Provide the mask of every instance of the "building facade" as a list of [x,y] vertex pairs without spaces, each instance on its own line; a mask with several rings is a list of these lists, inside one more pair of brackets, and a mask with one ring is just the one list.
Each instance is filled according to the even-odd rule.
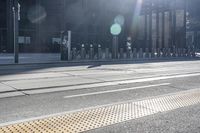
[[[174,47],[181,48],[186,48],[186,0],[125,0],[58,0],[18,0],[20,4],[19,38],[19,45],[20,52],[59,52],[60,35],[61,31],[72,30],[72,47],[76,47],[78,48],[83,44],[87,45],[94,44],[95,47],[100,44],[104,47],[112,47],[112,36],[110,32],[110,28],[113,23],[119,23],[122,30],[119,36],[119,47],[126,47],[127,38],[131,38],[132,43],[132,47],[141,48],[145,49],[146,48],[152,49],[153,48],[170,48]],[[13,14],[12,9],[14,0],[0,0],[0,20],[0,52],[13,52]]]

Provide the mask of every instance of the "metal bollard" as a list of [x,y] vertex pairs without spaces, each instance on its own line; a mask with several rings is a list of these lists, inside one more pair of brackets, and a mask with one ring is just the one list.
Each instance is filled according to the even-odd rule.
[[166,48],[163,48],[162,51],[162,57],[166,57]]
[[102,51],[100,43],[98,46],[98,54],[97,58],[100,59],[102,59]]
[[180,57],[181,57],[181,48],[178,48],[177,51],[177,56]]
[[166,50],[166,57],[171,57],[171,50],[172,49],[168,48]]
[[174,46],[172,49],[172,57],[175,57],[176,55],[176,48]]
[[139,58],[143,58],[143,50],[144,49],[140,48],[139,53]]
[[137,58],[137,49],[135,47],[133,50],[133,58]]
[[183,57],[186,57],[187,56],[185,47],[183,50]]
[[122,48],[120,48],[120,59],[123,59],[124,57],[124,49]]
[[81,50],[81,59],[85,59],[86,57],[85,45],[83,44],[82,43]]
[[94,57],[94,49],[92,43],[90,46],[89,57],[89,59],[93,59]]
[[145,50],[145,58],[149,58],[149,49],[147,47]]
[[151,54],[151,58],[155,58],[156,56],[156,52],[155,48],[152,48]]
[[75,60],[77,55],[77,51],[76,53],[77,49],[76,48],[72,48],[72,59]]
[[105,58],[108,59],[109,59],[109,53],[110,55],[109,50],[109,48],[106,48],[105,53]]
[[126,55],[127,59],[129,59],[131,58],[131,47],[127,47],[127,53],[126,51],[127,57]]
[[158,59],[160,56],[161,58],[161,52],[160,48],[156,48],[158,49],[156,51]]

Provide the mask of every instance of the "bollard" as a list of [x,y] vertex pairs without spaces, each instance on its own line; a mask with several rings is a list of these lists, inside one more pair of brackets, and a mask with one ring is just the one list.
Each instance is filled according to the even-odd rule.
[[109,59],[109,48],[106,48],[105,53],[105,58],[108,59]]
[[133,50],[133,58],[137,58],[137,49],[135,47]]
[[176,54],[175,58],[176,57],[180,56],[178,55],[179,51],[178,53],[178,48],[176,48],[176,49],[175,52],[176,50],[175,56]]
[[192,57],[196,57],[196,53],[194,45],[192,48]]
[[72,48],[72,59],[75,60],[76,59],[77,51],[76,53],[76,48]]
[[66,61],[64,60],[68,60],[68,51],[66,47],[65,46],[61,46],[61,60]]
[[149,58],[149,49],[147,47],[145,50],[145,58]]
[[187,57],[190,57],[190,48],[187,48],[186,53]]
[[187,57],[186,50],[187,49],[183,48],[183,57]]
[[181,57],[181,48],[178,48],[177,51],[177,56],[180,57]]
[[93,59],[94,57],[94,49],[92,44],[90,44],[89,59]]
[[156,48],[158,49],[156,51],[158,59],[160,56],[161,58],[161,52],[160,48]]
[[181,53],[181,57],[184,57],[183,48],[179,49],[182,51],[180,51]]
[[166,57],[166,48],[163,48],[162,51],[162,57]]
[[120,48],[120,59],[123,59],[124,57],[124,52],[123,48]]
[[127,53],[126,51],[127,57],[126,55],[127,59],[129,59],[131,58],[131,47],[127,47]]
[[156,56],[156,52],[155,48],[152,48],[151,54],[151,58],[155,58]]
[[97,58],[100,59],[102,59],[102,51],[100,43],[98,46],[98,54]]
[[139,58],[143,58],[143,49],[141,47],[139,50]]
[[175,54],[175,48],[173,46],[170,51],[171,53],[171,57],[174,57],[175,56],[174,52]]
[[85,45],[83,44],[82,43],[81,50],[81,59],[85,59],[86,57]]

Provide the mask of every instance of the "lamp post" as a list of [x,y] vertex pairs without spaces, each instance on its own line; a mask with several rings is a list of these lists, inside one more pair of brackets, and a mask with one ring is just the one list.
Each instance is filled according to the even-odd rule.
[[20,6],[18,2],[18,0],[14,0],[13,7],[12,6],[13,18],[13,38],[14,54],[14,63],[19,63],[19,46],[18,42],[19,30],[19,22],[18,22],[20,19],[20,14],[19,16],[20,12]]
[[120,24],[116,23],[112,25],[110,29],[111,34],[113,35],[112,46],[112,58],[114,59],[118,58],[118,36],[121,32],[122,28],[121,28]]

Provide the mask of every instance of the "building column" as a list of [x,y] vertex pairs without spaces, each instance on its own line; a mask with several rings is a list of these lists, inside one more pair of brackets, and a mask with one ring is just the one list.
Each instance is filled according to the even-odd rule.
[[149,3],[149,48],[151,51],[152,47],[152,1],[150,0]]
[[186,38],[186,34],[187,30],[186,26],[187,20],[187,0],[184,0],[184,28],[183,33],[184,31],[183,35],[184,39],[183,37],[183,44],[182,48],[186,48],[186,44],[187,46],[186,41],[187,41]]
[[155,1],[157,2],[156,5],[157,3],[156,8],[156,48],[159,48],[159,40],[160,36],[159,31],[160,31],[159,26],[159,22],[160,24],[159,20],[160,16],[159,18],[159,0]]
[[[162,48],[165,48],[165,3],[163,3],[162,10],[162,39],[161,37]],[[165,2],[165,1],[164,0],[164,2]]]
[[172,37],[173,32],[172,19],[172,11],[170,8],[168,12],[169,12],[169,45],[168,43],[169,47],[169,48],[173,48],[172,39],[173,35]]
[[[42,40],[41,35],[41,28],[40,23],[36,23],[35,25],[36,31],[36,33],[35,40],[36,38],[35,42],[34,51],[39,52],[41,52],[41,46],[42,48],[41,42],[41,38]],[[41,5],[41,1],[40,0],[36,0],[36,5]],[[35,9],[38,10],[40,10],[40,8]],[[37,14],[37,16],[40,16],[40,14]],[[36,11],[39,13],[40,13],[40,11]]]
[[172,16],[172,45],[176,47],[177,49],[176,38],[176,0],[174,0],[173,3]]
[[61,27],[61,31],[65,31],[66,30],[65,27],[65,21],[66,15],[65,10],[66,4],[66,0],[61,0],[61,4],[62,2],[61,6],[60,10],[61,9],[60,13],[61,11],[60,17]]
[[7,43],[6,48],[7,52],[13,52],[13,38],[14,40],[13,35],[13,31],[14,33],[13,28],[13,14],[12,10],[13,4],[13,0],[8,0],[6,1],[7,13]]
[[144,9],[144,17],[145,21],[144,30],[144,39],[145,43],[145,47],[146,49],[148,45],[147,44],[147,34],[148,36],[147,30],[148,32],[147,27],[148,29],[147,24],[147,16],[148,12],[147,14],[147,8],[148,8],[146,4],[147,3],[143,3],[145,4]]

